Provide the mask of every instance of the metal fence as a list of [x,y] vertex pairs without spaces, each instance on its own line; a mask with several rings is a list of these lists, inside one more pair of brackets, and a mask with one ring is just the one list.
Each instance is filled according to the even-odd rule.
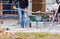
[[[0,17],[1,20],[0,21],[1,24],[4,24],[3,19],[5,18],[9,18],[10,17],[10,18],[14,17],[12,18],[16,17],[18,17],[13,15],[13,16],[9,16],[12,14],[18,14],[18,10],[14,10],[13,7],[13,3],[0,3],[1,5],[2,10],[1,8],[0,11],[1,13],[2,11],[1,15],[2,14]],[[7,15],[5,14],[11,14],[9,15],[5,16]]]

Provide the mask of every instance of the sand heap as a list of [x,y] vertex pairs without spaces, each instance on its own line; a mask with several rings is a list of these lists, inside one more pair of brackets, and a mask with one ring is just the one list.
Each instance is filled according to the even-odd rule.
[[16,35],[15,36],[15,32],[14,34],[10,32],[5,32],[1,26],[0,24],[0,39],[20,39],[20,36]]
[[8,38],[13,39],[13,34],[6,32],[5,33],[1,26],[0,24],[0,39],[10,39]]

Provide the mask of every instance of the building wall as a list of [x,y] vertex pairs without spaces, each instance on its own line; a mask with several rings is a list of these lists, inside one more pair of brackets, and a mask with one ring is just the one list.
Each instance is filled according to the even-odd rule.
[[57,0],[46,0],[46,10],[47,12],[47,8],[51,7],[56,1]]

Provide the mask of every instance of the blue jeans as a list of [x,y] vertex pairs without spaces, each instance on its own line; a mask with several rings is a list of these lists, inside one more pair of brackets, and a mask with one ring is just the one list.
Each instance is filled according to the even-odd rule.
[[27,27],[28,27],[28,19],[27,12],[23,11],[25,10],[21,8],[18,8],[18,11],[19,23],[22,28]]

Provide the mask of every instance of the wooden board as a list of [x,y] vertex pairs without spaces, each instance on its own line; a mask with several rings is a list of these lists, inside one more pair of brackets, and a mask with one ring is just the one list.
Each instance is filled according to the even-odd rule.
[[[0,4],[0,10],[4,9],[3,8],[2,4]],[[1,10],[0,12],[0,16],[3,14]]]
[[[43,4],[39,4],[39,3],[46,2],[46,0],[32,0],[32,11],[36,11],[41,10],[43,12],[47,11],[46,10],[46,4],[45,3]],[[38,3],[34,3],[35,2],[36,2]]]

